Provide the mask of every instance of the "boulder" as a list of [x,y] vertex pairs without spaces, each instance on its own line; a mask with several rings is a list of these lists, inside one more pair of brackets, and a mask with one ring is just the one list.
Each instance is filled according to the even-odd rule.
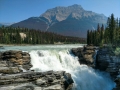
[[78,57],[79,59],[80,64],[85,64],[89,66],[92,66],[94,62],[93,56],[95,52],[95,47],[93,46],[85,46],[82,48],[75,48],[71,49],[71,51],[74,55]]
[[41,86],[46,85],[47,81],[43,79],[37,79],[36,81],[36,85],[37,85]]
[[54,78],[50,77],[48,77],[48,82],[53,82],[54,80]]
[[32,66],[30,62],[30,57],[29,53],[20,51],[8,50],[10,51],[1,52],[0,55],[0,66],[3,67],[19,67],[19,65],[23,66],[21,67],[27,70],[29,70]]
[[72,48],[71,51],[74,55],[79,57],[82,56],[82,52],[81,54],[82,50],[82,48]]

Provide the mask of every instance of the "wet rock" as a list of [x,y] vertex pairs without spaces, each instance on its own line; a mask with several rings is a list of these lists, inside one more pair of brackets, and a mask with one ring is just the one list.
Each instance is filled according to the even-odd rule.
[[21,67],[27,70],[29,70],[32,66],[30,62],[30,57],[29,53],[20,51],[8,50],[10,51],[1,52],[0,55],[0,66],[3,67],[19,67],[19,65],[23,66]]
[[46,80],[41,79],[37,79],[36,82],[37,85],[41,86],[46,85]]
[[45,88],[42,90],[63,90],[62,86],[59,84],[55,84],[57,85],[52,85]]
[[21,71],[20,70],[18,67],[0,67],[0,73],[7,74],[17,73]]
[[26,70],[31,70],[29,69],[33,66],[30,64],[26,65],[22,65],[22,68]]
[[74,55],[77,56],[82,56],[82,52],[81,54],[82,48],[72,48],[71,50]]
[[46,74],[48,75],[52,75],[53,74],[53,70],[49,71],[47,71]]
[[16,53],[15,55],[16,59],[21,59],[22,57],[22,53]]
[[55,80],[51,77],[49,77],[48,80],[48,82],[53,82]]
[[93,46],[87,46],[83,48],[75,48],[71,49],[71,52],[76,56],[78,56],[80,64],[85,64],[89,66],[92,66],[94,62],[93,56],[95,52],[95,47]]
[[96,68],[100,70],[105,71],[107,68],[109,64],[108,60],[107,62],[107,57],[106,56],[97,54],[96,59]]
[[118,88],[114,88],[113,90],[120,90],[120,87],[116,87]]
[[30,86],[21,86],[23,87],[18,87],[12,90],[34,90],[34,87]]
[[69,86],[71,85],[72,87],[72,83],[74,83],[73,79],[71,78],[71,74],[67,73],[65,73],[64,76],[65,80],[64,83],[65,89],[70,88]]
[[0,67],[7,67],[7,65],[6,61],[2,61],[1,59],[0,63]]
[[1,53],[0,56],[0,90],[7,90],[9,87],[9,90],[70,90],[72,88],[72,84],[74,83],[72,79],[70,74],[69,74],[64,71],[52,71],[54,70],[43,72],[38,72],[30,71],[30,69],[32,66],[30,63],[30,57],[29,53],[20,51],[15,51],[9,50],[11,51],[6,51]]
[[[9,85],[11,85],[18,84],[14,86],[16,86],[15,89],[11,89],[14,90],[19,90],[20,88],[20,90],[24,89],[22,90],[29,88],[28,86],[32,85],[30,84],[31,82],[33,86],[41,88],[44,90],[50,89],[51,90],[57,90],[55,89],[60,90],[58,89],[62,90],[60,89],[65,90],[63,89],[67,90],[66,89],[70,90],[67,88],[72,88],[72,84],[74,83],[72,79],[70,74],[68,73],[64,73],[62,76],[60,75],[61,77],[60,79],[56,79],[56,72],[54,72],[54,70],[52,75],[46,74],[45,75],[43,74],[48,72],[28,72],[13,74],[4,75],[0,75],[0,85],[4,86]],[[26,87],[26,85],[21,87],[20,84],[25,84],[23,83],[28,83]],[[61,73],[59,72],[61,74],[63,72],[62,70]]]
[[117,87],[112,90],[120,90],[120,76],[119,74],[115,80],[116,86]]

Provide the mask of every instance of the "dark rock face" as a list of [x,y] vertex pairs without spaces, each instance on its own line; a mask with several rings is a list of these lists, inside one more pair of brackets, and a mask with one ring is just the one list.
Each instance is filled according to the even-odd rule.
[[115,81],[116,83],[116,88],[112,89],[115,90],[120,90],[120,77],[117,77]]
[[88,28],[92,30],[92,29],[96,27],[98,23],[101,24],[106,24],[107,20],[107,17],[101,14],[97,14],[91,11],[87,11],[83,9],[80,5],[75,4],[75,5],[70,6],[66,7],[56,7],[52,9],[47,10],[47,11],[40,16],[38,17],[32,17],[20,22],[16,23],[11,26],[16,27],[24,27],[32,29],[37,29],[45,31],[53,32],[64,35],[69,36],[82,37],[86,37],[86,33],[88,29]]
[[100,70],[105,71],[110,73],[112,77],[116,77],[118,74],[120,65],[119,62],[116,62],[117,58],[118,57],[113,55],[115,54],[111,55],[111,51],[107,48],[101,48],[103,49],[99,49],[96,56],[96,68]]
[[83,48],[74,48],[71,50],[74,55],[77,56],[78,56],[80,63],[81,64],[85,64],[89,66],[92,66],[94,62],[93,58],[94,52],[95,54],[95,50],[94,46],[87,46]]
[[[95,57],[93,57],[95,53],[95,49],[97,49],[93,46],[87,46],[83,48],[76,48],[71,50],[74,55],[77,56],[78,56],[80,63],[81,64],[85,64],[89,66],[93,66],[93,62],[94,64],[94,69],[98,69],[102,71],[108,72],[111,76],[112,79],[115,80],[116,84],[116,88],[112,89],[115,90],[120,90],[120,75],[119,71],[120,73],[119,68],[120,70],[120,63],[115,61],[118,59],[115,55],[114,57],[114,53],[106,47],[102,48],[98,48],[97,55],[95,55],[96,57],[97,58],[93,59]],[[117,77],[118,75],[119,75],[119,77]]]
[[29,69],[32,67],[30,63],[30,57],[29,53],[20,51],[13,51],[9,50],[11,51],[7,51],[0,53],[0,90],[8,90],[9,87],[9,90],[71,90],[71,89],[73,86],[73,79],[72,79],[70,74],[65,72],[66,71],[52,71],[42,72],[38,72],[30,71]]
[[108,51],[104,51],[100,50],[97,52],[96,59],[96,68],[104,71],[106,70],[109,64],[109,61],[110,59]]
[[[120,78],[119,71],[120,67],[120,63],[115,61],[118,59],[117,56],[115,56],[113,52],[110,50],[108,49],[110,48],[104,47],[106,48],[102,48],[98,50],[96,57],[96,65],[95,63],[96,69],[98,69],[102,71],[108,72],[111,76],[111,79],[112,77],[114,81],[115,79],[116,84],[116,88],[112,89],[115,90],[120,90]],[[119,76],[118,78],[118,74]]]

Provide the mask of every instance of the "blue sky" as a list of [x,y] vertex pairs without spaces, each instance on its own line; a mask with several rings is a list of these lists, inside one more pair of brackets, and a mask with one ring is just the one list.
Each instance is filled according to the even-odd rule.
[[90,11],[97,12],[95,13],[103,14],[108,17],[109,15],[110,17],[111,13],[113,13],[115,17],[119,17],[120,19],[120,0],[0,0],[0,23],[10,23],[17,22],[21,21],[30,17],[36,16],[40,16],[43,13],[48,9],[55,8],[53,7],[60,6],[69,6],[74,4],[78,4],[82,6],[85,10]]

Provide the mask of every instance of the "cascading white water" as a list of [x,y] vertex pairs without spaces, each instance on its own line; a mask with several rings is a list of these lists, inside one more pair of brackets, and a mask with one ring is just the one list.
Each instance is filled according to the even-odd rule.
[[74,87],[73,90],[75,89],[76,90],[112,90],[114,86],[115,88],[115,83],[111,80],[109,75],[106,73],[102,73],[104,72],[97,71],[93,69],[92,68],[85,65],[80,65],[78,61],[78,58],[70,54],[68,50],[56,51],[58,50],[39,50],[35,51],[31,51],[30,54],[31,58],[31,62],[33,66],[31,69],[34,69],[36,71],[41,71],[41,72],[45,71],[52,70],[56,71],[63,70],[67,72],[71,73],[73,79],[75,84],[74,83]]

